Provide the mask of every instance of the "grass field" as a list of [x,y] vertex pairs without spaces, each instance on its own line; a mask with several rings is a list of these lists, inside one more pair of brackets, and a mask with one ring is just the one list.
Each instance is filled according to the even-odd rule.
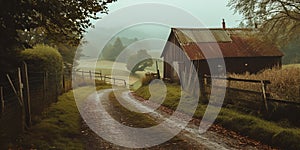
[[287,68],[294,67],[300,68],[300,64],[290,64],[288,65],[283,65],[283,68]]

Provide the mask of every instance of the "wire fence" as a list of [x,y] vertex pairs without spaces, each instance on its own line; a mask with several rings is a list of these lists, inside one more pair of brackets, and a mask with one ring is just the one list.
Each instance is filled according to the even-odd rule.
[[[16,136],[23,132],[27,129],[29,129],[32,124],[32,118],[39,117],[45,109],[49,107],[53,103],[57,102],[58,96],[72,89],[72,87],[83,86],[91,83],[96,80],[102,81],[104,83],[108,83],[117,85],[122,86],[127,86],[126,80],[109,77],[111,76],[104,75],[100,72],[82,71],[67,71],[62,73],[54,72],[35,72],[27,69],[27,64],[25,63],[21,67],[16,70],[11,72],[4,75],[0,73],[0,148],[3,143],[6,144],[16,138]],[[73,83],[78,84],[79,85],[72,85],[72,80],[77,81]]]
[[1,74],[0,81],[0,145],[9,141],[13,140],[19,134],[30,127],[32,123],[32,118],[41,115],[42,112],[53,103],[57,101],[59,95],[72,89],[71,80],[71,73],[67,72],[62,73],[52,72],[33,72],[27,69],[27,65],[25,63],[23,67],[18,68],[18,70],[10,72],[5,75]]

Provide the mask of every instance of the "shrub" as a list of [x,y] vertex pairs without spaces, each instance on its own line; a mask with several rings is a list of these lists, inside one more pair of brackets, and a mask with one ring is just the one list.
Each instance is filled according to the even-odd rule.
[[28,68],[29,66],[30,71],[34,71],[39,72],[43,71],[51,73],[56,73],[54,72],[60,73],[62,72],[63,66],[63,62],[61,54],[55,49],[51,47],[44,45],[36,45],[31,49],[27,49],[21,52],[21,56],[22,60],[28,63]]
[[156,79],[155,75],[151,73],[147,73],[146,72],[145,77],[142,78],[142,85],[145,85],[143,86],[148,85],[150,84],[152,80]]

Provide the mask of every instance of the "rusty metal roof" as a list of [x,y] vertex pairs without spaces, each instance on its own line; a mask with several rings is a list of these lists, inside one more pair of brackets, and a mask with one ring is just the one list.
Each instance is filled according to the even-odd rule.
[[223,30],[218,30],[200,29],[174,29],[174,32],[179,41],[183,44],[194,42],[198,43],[199,42],[230,42],[232,41],[229,35]]
[[220,29],[185,29],[173,28],[171,34],[175,34],[176,39],[178,40],[179,44],[184,51],[191,60],[197,60],[213,58],[218,58],[221,56],[220,53],[223,54],[223,57],[262,57],[283,56],[283,53],[279,49],[274,46],[270,44],[264,43],[255,38],[251,38],[246,35],[253,31],[249,30],[237,29],[230,29],[226,30]]

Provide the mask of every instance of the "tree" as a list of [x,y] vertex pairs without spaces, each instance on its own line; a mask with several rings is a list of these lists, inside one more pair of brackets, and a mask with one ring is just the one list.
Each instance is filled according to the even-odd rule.
[[109,59],[111,56],[111,54],[113,50],[113,45],[110,43],[108,43],[108,45],[107,43],[103,49],[102,54],[101,52],[101,57],[99,57],[103,60],[109,60]]
[[102,54],[101,59],[112,61],[115,61],[116,59],[122,52],[125,48],[125,47],[122,42],[120,38],[118,37],[117,37],[113,44],[108,43],[103,50]]
[[300,63],[300,53],[299,49],[300,45],[300,38],[290,42],[287,46],[283,47],[284,56],[282,60],[282,63],[285,64],[295,64]]
[[129,71],[131,71],[132,74],[134,74],[138,71],[144,71],[146,67],[151,67],[153,65],[153,61],[151,57],[147,52],[147,50],[140,50],[135,54],[130,56],[127,62],[127,64],[126,66]]
[[300,0],[231,0],[228,4],[231,8],[235,10],[235,13],[239,13],[244,15],[244,19],[246,20],[248,25],[253,27],[258,24],[260,26],[261,32],[263,36],[268,38],[268,40],[279,43],[280,45],[285,44],[290,41],[299,37],[300,29]]
[[88,28],[92,26],[91,19],[99,19],[96,15],[98,12],[107,13],[107,4],[117,0],[8,0],[0,0],[0,59],[2,60],[10,57],[14,57],[18,53],[17,49],[24,49],[22,47],[32,47],[28,40],[21,40],[20,35],[27,35],[31,40],[37,32],[37,28],[40,32],[39,35],[45,38],[49,43],[54,42],[58,42],[77,46],[82,38],[83,34],[86,30]]

